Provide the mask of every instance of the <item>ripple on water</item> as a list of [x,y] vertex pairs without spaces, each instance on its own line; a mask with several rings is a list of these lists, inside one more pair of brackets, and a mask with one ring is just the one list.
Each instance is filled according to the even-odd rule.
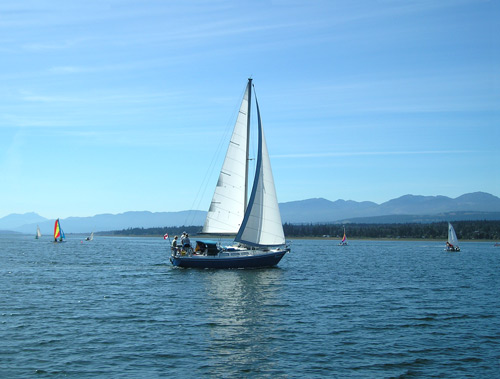
[[297,240],[278,268],[258,270],[187,270],[172,268],[167,261],[167,247],[162,239],[96,237],[92,243],[83,243],[76,237],[61,245],[19,236],[0,236],[0,243],[0,323],[2,327],[0,347],[0,372],[4,376],[83,376],[128,377],[132,376],[233,377],[496,377],[500,371],[500,303],[494,290],[500,283],[500,255],[486,243],[464,243],[462,253],[450,255],[443,252],[441,243],[423,242],[353,241],[346,249],[336,246],[337,240]]

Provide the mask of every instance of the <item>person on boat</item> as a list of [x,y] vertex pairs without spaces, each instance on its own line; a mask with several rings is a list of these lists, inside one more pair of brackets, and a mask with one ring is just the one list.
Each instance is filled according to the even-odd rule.
[[178,236],[174,236],[171,247],[172,249],[173,254],[175,255],[177,254],[179,249],[178,246],[177,242],[178,238]]
[[186,232],[184,239],[182,243],[183,248],[188,248],[192,245],[190,245],[190,240],[188,235]]
[[184,241],[187,233],[185,232],[183,232],[180,239],[181,241],[181,247],[184,246]]

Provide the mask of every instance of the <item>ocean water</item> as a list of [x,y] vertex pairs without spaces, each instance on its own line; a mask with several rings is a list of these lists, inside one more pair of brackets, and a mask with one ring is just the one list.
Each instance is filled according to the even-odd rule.
[[500,378],[500,249],[491,243],[462,243],[462,253],[443,252],[444,242],[351,241],[348,247],[337,246],[338,240],[292,240],[292,250],[276,268],[252,270],[201,270],[173,268],[168,261],[168,243],[160,238],[95,237],[91,243],[73,235],[65,244],[53,244],[48,236],[36,241],[32,236],[1,236],[0,243],[0,377],[80,377],[293,378],[349,377],[358,378]]

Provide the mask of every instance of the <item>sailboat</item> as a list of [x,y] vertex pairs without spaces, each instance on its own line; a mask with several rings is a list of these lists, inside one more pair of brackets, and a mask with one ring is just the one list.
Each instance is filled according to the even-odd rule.
[[236,235],[232,246],[222,247],[213,241],[197,240],[194,251],[173,249],[170,260],[173,266],[199,268],[254,268],[275,266],[290,249],[286,245],[271,167],[257,99],[255,97],[258,125],[258,144],[256,170],[250,196],[247,203],[250,123],[252,96],[252,79],[249,78],[226,155],[201,234],[220,235]]
[[339,246],[346,246],[348,245],[346,237],[345,228],[344,226],[344,231],[343,238],[339,244]]
[[[59,219],[56,219],[54,227],[54,243],[60,242],[64,242],[65,236],[64,232],[61,227]],[[59,237],[59,241],[58,239]]]
[[445,250],[448,251],[454,251],[456,252],[460,251],[460,247],[458,245],[458,239],[454,229],[452,225],[448,221],[448,239],[446,243],[446,247]]
[[39,239],[42,235],[39,227],[37,224],[37,231],[36,229],[35,239]]
[[94,232],[91,232],[90,236],[85,239],[87,241],[91,241],[93,240]]

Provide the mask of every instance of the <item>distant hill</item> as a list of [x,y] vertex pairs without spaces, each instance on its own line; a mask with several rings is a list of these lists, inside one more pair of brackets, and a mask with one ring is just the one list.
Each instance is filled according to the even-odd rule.
[[[22,214],[11,214],[0,219],[0,230],[13,230],[24,225],[29,224],[34,224],[41,223],[47,221],[47,219],[33,212]],[[36,224],[35,227],[36,230]]]
[[317,198],[284,203],[279,204],[282,220],[285,223],[299,223],[330,222],[350,217],[362,217],[374,215],[379,205],[373,202],[361,202],[338,200],[333,202],[322,198]]
[[[500,198],[483,192],[477,192],[463,195],[454,199],[444,196],[426,196],[406,195],[390,200],[379,205],[372,202],[361,202],[338,200],[334,202],[324,199],[312,199],[279,204],[283,222],[294,223],[337,222],[351,220],[358,222],[360,218],[380,217],[381,221],[385,217],[399,215],[428,216],[458,212],[500,212]],[[490,217],[483,214],[477,214],[478,217]],[[469,214],[468,219],[473,216]]]
[[491,221],[500,220],[500,212],[448,212],[432,215],[390,215],[370,217],[351,218],[338,221],[335,223],[350,224],[391,224],[414,223],[432,223],[448,221],[450,222],[457,221]]
[[[132,211],[119,214],[102,214],[91,217],[70,217],[65,219],[61,219],[61,224],[65,233],[89,233],[92,231],[105,231],[118,230],[137,227],[149,228],[154,227],[181,226],[187,223],[191,225],[203,225],[207,213],[203,211],[158,212],[140,211]],[[35,233],[37,223],[43,235],[52,235],[55,220],[51,220],[43,219],[46,221],[34,223],[29,223],[13,228],[11,226],[4,229],[25,233]]]
[[[392,223],[449,221],[462,220],[500,220],[500,198],[484,192],[476,192],[462,195],[454,199],[444,196],[427,196],[407,195],[379,204],[368,201],[361,202],[341,200],[332,201],[322,198],[316,198],[279,204],[283,223],[295,224],[308,223],[345,223],[349,222],[364,223]],[[85,233],[118,230],[140,227],[144,228],[203,225],[207,212],[194,210],[177,212],[127,212],[119,214],[102,214],[91,217],[71,217],[60,220],[65,233]],[[25,233],[34,233],[38,223],[43,235],[50,235],[53,230],[54,220],[49,220],[35,213],[27,213],[23,215],[13,214],[0,218],[0,229]]]

